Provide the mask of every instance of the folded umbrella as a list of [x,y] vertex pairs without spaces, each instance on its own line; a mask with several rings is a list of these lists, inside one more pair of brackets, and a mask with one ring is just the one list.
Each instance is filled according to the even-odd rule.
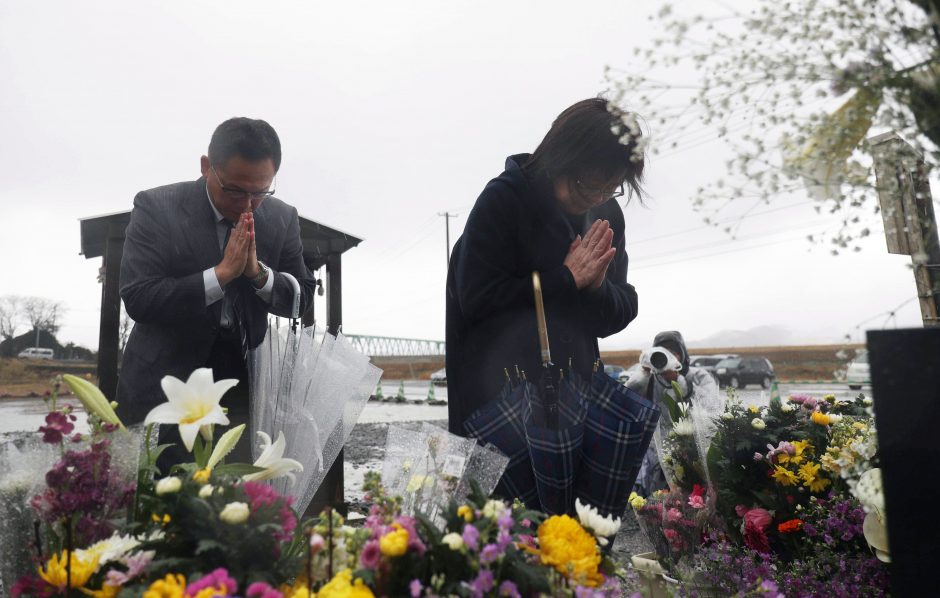
[[574,484],[581,459],[581,447],[587,404],[584,399],[587,389],[570,373],[566,376],[552,364],[539,275],[534,271],[532,275],[542,363],[540,376],[534,385],[521,376],[515,383],[510,379],[498,398],[471,415],[464,426],[469,435],[494,445],[509,458],[509,464],[496,489],[500,495],[522,499],[527,506],[540,509],[551,514],[572,513],[574,509]]
[[590,380],[590,390],[586,395],[587,411],[584,424],[581,461],[575,485],[575,495],[581,502],[592,506],[605,516],[620,517],[624,511],[644,456],[656,430],[661,411],[659,407],[605,374],[600,368]]

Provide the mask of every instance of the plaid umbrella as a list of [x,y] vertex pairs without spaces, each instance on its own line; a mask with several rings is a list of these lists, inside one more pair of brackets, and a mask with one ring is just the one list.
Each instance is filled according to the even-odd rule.
[[511,382],[498,399],[486,405],[471,416],[464,426],[470,435],[495,445],[510,458],[509,465],[497,487],[497,492],[522,499],[526,504],[552,514],[574,512],[574,484],[581,458],[581,447],[587,404],[584,399],[586,388],[570,376],[564,377],[551,361],[539,274],[533,271],[532,277],[542,359],[541,373],[536,386],[521,379],[514,388]]
[[509,458],[509,463],[495,490],[495,494],[509,498],[518,498],[524,502],[527,507],[536,509],[540,507],[524,423],[530,412],[529,397],[535,391],[531,384],[523,380],[514,385],[510,379],[506,384],[498,398],[490,402],[470,416],[463,425],[469,436],[494,445]]
[[[550,514],[574,513],[575,482],[581,462],[583,437],[585,429],[585,418],[588,408],[586,396],[589,389],[574,376],[566,376],[557,385],[553,417],[538,418],[538,412],[546,409],[544,393],[534,394],[529,397],[530,413],[524,420],[527,444],[536,483],[536,488],[542,510]],[[549,425],[538,425],[540,421],[552,420]]]
[[583,503],[589,504],[605,515],[621,516],[639,471],[640,466],[651,441],[660,416],[660,408],[599,370],[590,380],[590,391],[586,393],[587,411],[583,434],[581,463],[575,483],[575,496]]

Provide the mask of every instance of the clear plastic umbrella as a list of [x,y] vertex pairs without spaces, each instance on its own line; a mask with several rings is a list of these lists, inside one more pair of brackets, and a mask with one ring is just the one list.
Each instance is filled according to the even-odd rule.
[[257,431],[265,432],[274,440],[283,431],[287,446],[283,457],[295,459],[303,465],[303,471],[298,473],[294,484],[287,478],[278,478],[272,482],[277,491],[294,497],[299,513],[305,510],[343,447],[382,373],[340,333],[334,336],[318,327],[299,328],[275,321],[270,324],[266,338],[249,356],[252,401],[251,426],[253,458],[257,459],[261,451],[256,436]]

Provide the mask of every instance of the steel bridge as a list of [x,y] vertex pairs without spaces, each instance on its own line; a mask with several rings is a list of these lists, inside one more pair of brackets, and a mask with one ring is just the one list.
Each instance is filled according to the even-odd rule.
[[345,334],[346,338],[361,352],[371,357],[406,356],[445,356],[445,341],[387,337]]

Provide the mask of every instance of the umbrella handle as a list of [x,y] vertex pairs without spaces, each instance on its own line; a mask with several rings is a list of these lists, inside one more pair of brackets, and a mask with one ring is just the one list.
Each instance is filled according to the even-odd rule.
[[551,359],[547,327],[539,271],[532,271],[532,280],[538,329],[539,341],[542,363],[546,366],[552,363]]

